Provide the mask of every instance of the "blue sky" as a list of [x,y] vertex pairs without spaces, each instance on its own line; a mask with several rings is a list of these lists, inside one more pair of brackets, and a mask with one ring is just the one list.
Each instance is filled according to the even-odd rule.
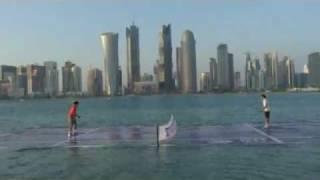
[[[70,59],[81,66],[84,72],[90,66],[103,68],[103,64],[101,46],[99,36],[102,32],[119,32],[119,45],[120,63],[124,72],[126,68],[125,39],[125,27],[130,25],[134,21],[140,29],[140,48],[142,72],[152,72],[154,63],[158,56],[158,34],[163,24],[172,24],[172,31],[173,47],[178,47],[183,30],[189,29],[193,31],[196,39],[198,73],[208,71],[208,57],[216,57],[216,48],[219,43],[228,43],[229,51],[235,55],[235,70],[242,71],[245,58],[244,53],[248,51],[261,58],[263,53],[277,50],[281,56],[287,55],[293,58],[296,64],[296,71],[301,71],[303,66],[307,61],[307,55],[313,51],[318,51],[320,46],[319,42],[320,26],[319,20],[320,14],[320,2],[315,1],[281,0],[220,0],[158,0],[94,0],[90,1],[80,0],[17,0],[13,1],[1,0],[0,5],[0,64],[9,64],[14,65],[36,63],[42,64],[44,60],[53,60],[58,62],[61,67],[66,59]],[[173,57],[175,63],[175,53]]]

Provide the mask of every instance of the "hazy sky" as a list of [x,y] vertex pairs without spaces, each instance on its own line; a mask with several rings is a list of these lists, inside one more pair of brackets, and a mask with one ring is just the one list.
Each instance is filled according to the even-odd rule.
[[[134,22],[140,29],[140,48],[142,72],[152,72],[154,63],[158,56],[158,34],[163,24],[172,24],[172,31],[173,47],[179,46],[182,32],[187,29],[193,30],[196,40],[198,73],[208,71],[208,57],[216,57],[216,48],[219,43],[227,43],[230,52],[235,54],[235,70],[242,70],[245,59],[244,53],[248,51],[261,58],[263,53],[277,50],[281,56],[287,55],[293,58],[296,64],[296,71],[302,71],[302,65],[307,62],[307,56],[310,52],[319,50],[320,25],[319,21],[320,13],[320,2],[315,1],[281,0],[227,0],[223,1],[187,0],[90,0],[0,0],[0,64],[14,65],[36,63],[42,64],[46,60],[53,60],[58,62],[61,67],[66,59],[70,59],[81,66],[84,72],[91,65],[102,69],[103,65],[101,45],[99,35],[103,32],[119,32],[119,60],[126,78],[125,27]],[[175,51],[172,57],[175,63]]]

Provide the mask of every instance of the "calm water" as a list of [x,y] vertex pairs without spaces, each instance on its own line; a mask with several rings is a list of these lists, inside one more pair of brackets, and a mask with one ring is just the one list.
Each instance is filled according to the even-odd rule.
[[[238,144],[201,146],[195,145],[163,147],[158,151],[151,147],[117,147],[90,149],[67,149],[56,148],[52,149],[16,152],[1,151],[0,164],[0,179],[122,179],[140,179],[251,179],[320,179],[320,141],[318,143],[299,145],[242,145]],[[97,98],[81,99],[79,111],[81,118],[78,126],[90,128],[97,127],[124,126],[140,125],[145,126],[153,126],[157,123],[163,123],[168,120],[170,114],[174,114],[179,127],[190,127],[212,125],[224,125],[246,123],[263,123],[263,118],[261,111],[261,102],[259,94],[227,94],[221,95],[160,96],[138,97]],[[53,128],[66,127],[66,111],[73,99],[58,99],[56,100],[27,100],[23,102],[13,101],[0,101],[0,133],[10,133],[29,128]],[[288,94],[279,93],[269,95],[273,122],[297,122],[301,123],[314,122],[320,122],[320,94]]]

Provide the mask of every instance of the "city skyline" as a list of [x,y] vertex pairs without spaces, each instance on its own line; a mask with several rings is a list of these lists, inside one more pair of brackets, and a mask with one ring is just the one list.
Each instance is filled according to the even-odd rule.
[[[152,3],[142,2],[131,3],[127,7],[125,1],[114,2],[112,7],[108,7],[108,3],[100,2],[89,3],[81,2],[47,2],[36,4],[30,10],[27,3],[16,6],[10,3],[5,3],[0,7],[1,13],[0,19],[4,28],[0,32],[2,52],[0,57],[1,64],[15,65],[20,64],[29,64],[51,60],[56,61],[61,65],[67,59],[71,59],[84,68],[82,72],[87,72],[90,65],[97,67],[103,66],[101,50],[98,37],[101,32],[114,32],[119,33],[119,64],[124,71],[126,67],[126,47],[125,28],[134,21],[140,31],[140,55],[141,73],[152,73],[154,63],[158,56],[158,33],[161,26],[170,23],[172,27],[172,50],[180,44],[180,36],[185,29],[190,29],[195,34],[197,45],[197,76],[207,71],[207,62],[210,57],[216,58],[216,46],[221,43],[228,44],[228,50],[234,54],[235,71],[239,71],[243,74],[243,66],[245,62],[245,52],[249,51],[254,55],[262,59],[264,53],[277,51],[280,57],[289,56],[296,62],[296,72],[301,72],[303,66],[307,61],[308,53],[319,51],[316,38],[318,25],[314,23],[318,18],[317,2],[266,1],[262,2],[252,2],[241,0],[235,3],[221,2],[217,1],[200,4],[193,1],[173,1],[170,7],[167,2],[156,2]],[[113,21],[103,18],[108,16],[116,17]],[[198,12],[191,15],[185,13],[191,10]],[[125,85],[127,77],[123,73]],[[80,11],[85,8],[86,12]]]

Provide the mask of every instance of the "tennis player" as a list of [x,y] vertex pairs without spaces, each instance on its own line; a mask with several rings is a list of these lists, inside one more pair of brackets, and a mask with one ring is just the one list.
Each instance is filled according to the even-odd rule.
[[77,125],[77,118],[81,118],[80,117],[77,113],[78,108],[79,104],[79,101],[74,101],[70,108],[69,107],[68,116],[68,124],[69,128],[68,133],[68,137],[74,136],[76,135]]
[[261,95],[262,99],[262,105],[265,119],[265,123],[264,128],[269,128],[270,126],[270,114],[271,114],[269,105],[266,94],[263,94]]

